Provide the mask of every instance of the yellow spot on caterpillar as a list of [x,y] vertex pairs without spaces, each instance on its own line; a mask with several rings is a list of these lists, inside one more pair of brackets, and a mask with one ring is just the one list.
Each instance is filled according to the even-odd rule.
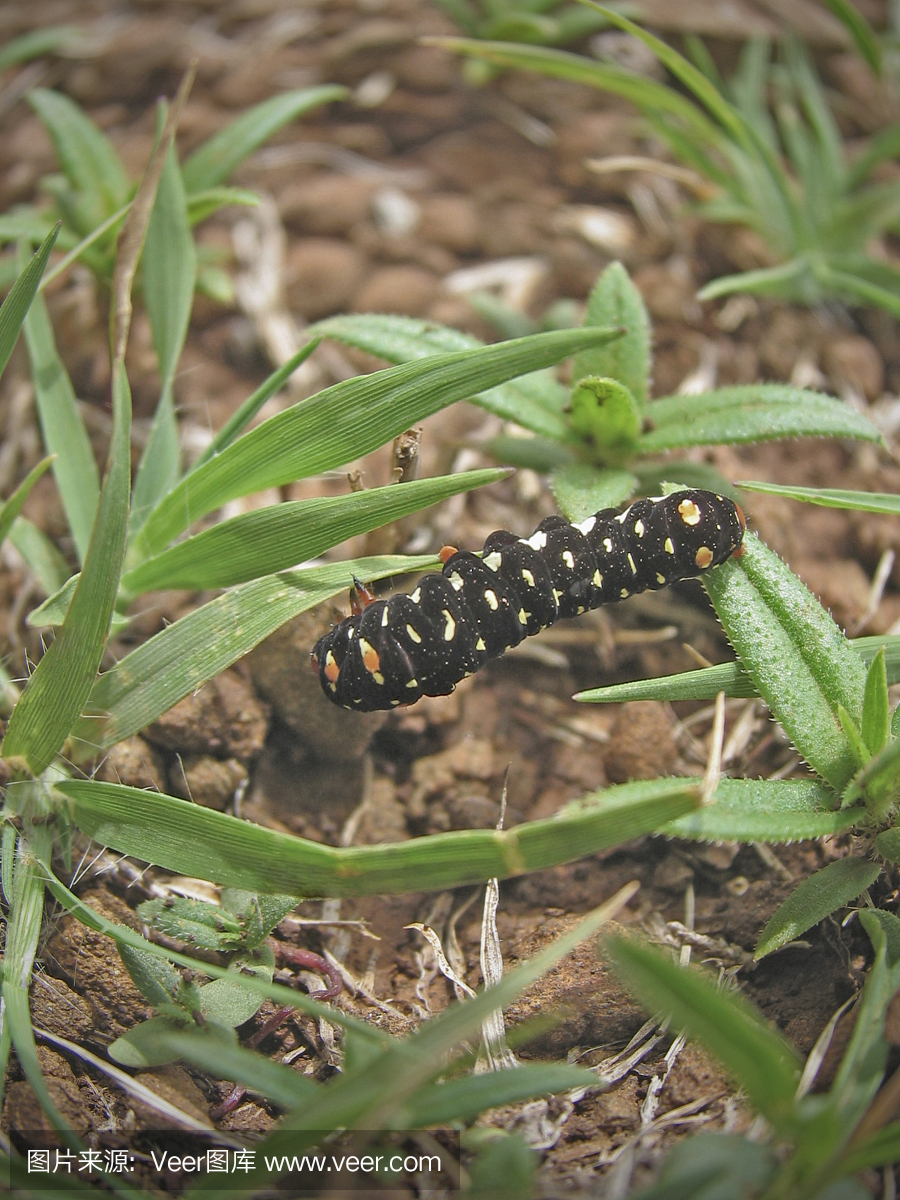
[[419,685],[417,679],[413,678],[406,683],[406,688],[411,689],[417,688]]
[[634,532],[638,538],[643,538],[645,531],[645,526],[643,520],[637,520],[634,525]]
[[554,588],[553,591],[554,598],[558,606],[560,599],[566,594],[562,591]]
[[664,548],[667,554],[675,554],[675,548],[671,538],[667,537],[664,544]]
[[475,647],[477,651],[482,652],[486,651],[486,644],[483,639],[479,637],[476,642],[476,646]]
[[533,573],[527,569],[523,569],[520,574],[530,588],[535,586],[535,581]]
[[456,627],[456,622],[449,610],[443,608],[442,612],[445,619],[445,626],[443,634],[444,640],[448,642],[452,641],[455,635]]
[[491,589],[486,589],[484,593],[484,597],[491,609],[495,611],[499,608],[499,602],[496,593]]
[[657,572],[656,575],[657,582],[661,585],[666,585],[666,578],[659,572]]
[[624,599],[629,597],[631,592],[626,588],[622,588],[620,592],[620,597]]
[[389,611],[386,605],[382,614],[381,625],[384,629],[388,626],[389,620]]
[[450,583],[454,590],[459,591],[464,587],[464,582],[462,576],[457,572],[453,572],[448,578]]
[[384,684],[385,680],[383,675],[380,671],[372,672],[372,677],[376,684],[380,686]]
[[406,631],[411,640],[419,644],[422,642],[422,638],[412,625],[407,623],[406,626]]
[[573,554],[568,550],[564,550],[562,554],[562,559],[564,563],[570,570],[574,570],[575,563]]
[[705,569],[713,562],[714,556],[713,552],[708,546],[701,546],[697,551],[695,557],[695,562],[698,568]]
[[678,512],[685,524],[689,526],[695,526],[701,521],[701,512],[699,507],[693,500],[686,498],[679,503],[678,508]]
[[502,564],[502,557],[499,551],[494,551],[482,559],[484,565],[494,572],[499,571]]
[[524,609],[520,609],[517,615],[519,622],[523,625],[527,624],[528,620],[528,615]]
[[377,650],[364,638],[360,638],[359,643],[363,665],[367,672],[374,677],[376,677],[380,666],[380,660]]
[[603,576],[599,570],[595,570],[593,575],[592,580],[593,585],[597,587],[601,587],[603,582]]
[[629,552],[627,555],[627,560],[632,574],[636,575],[637,572],[635,563],[632,556]]
[[330,649],[327,653],[325,660],[324,674],[326,679],[333,687],[339,677],[340,669],[334,657],[333,653]]

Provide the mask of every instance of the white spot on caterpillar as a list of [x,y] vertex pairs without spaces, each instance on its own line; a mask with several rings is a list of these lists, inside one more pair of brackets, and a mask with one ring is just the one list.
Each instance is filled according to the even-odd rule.
[[536,531],[529,539],[520,539],[522,543],[528,545],[535,550],[539,551],[546,547],[547,543],[547,537],[545,531]]
[[413,678],[407,682],[406,687],[408,689],[413,689],[419,686],[417,679]]
[[664,543],[664,550],[669,554],[675,554],[675,548],[671,538],[667,537]]
[[632,556],[629,552],[627,555],[627,560],[632,574],[636,575],[637,572],[635,563]]
[[677,510],[683,522],[689,526],[695,526],[701,521],[701,511],[699,507],[693,500],[686,498],[679,503]]
[[705,569],[710,566],[713,561],[714,557],[713,551],[707,546],[701,546],[697,551],[695,555],[695,562],[698,568]]
[[464,585],[464,581],[461,575],[457,572],[453,572],[448,578],[449,581],[454,590],[459,591],[463,589]]
[[491,589],[486,589],[484,593],[484,597],[491,609],[495,611],[499,608],[499,602],[496,593]]
[[527,569],[523,569],[520,574],[529,587],[535,587],[535,581],[533,573]]
[[354,626],[352,624],[348,630],[348,640],[353,638],[357,636],[357,628]]
[[630,593],[628,589],[623,587],[620,592],[620,597],[624,599],[629,597]]
[[595,570],[592,579],[592,584],[597,587],[602,587],[603,580],[603,576],[599,570]]
[[445,619],[445,626],[443,634],[444,640],[448,642],[452,641],[455,635],[456,627],[456,622],[449,610],[443,608],[442,612]]
[[666,585],[666,578],[659,572],[657,572],[656,575],[657,582],[661,585]]
[[597,522],[596,516],[592,516],[580,523],[575,525],[575,528],[585,535],[589,534],[594,528]]
[[411,639],[419,645],[422,641],[422,637],[411,624],[407,623],[405,628],[407,633]]
[[524,609],[520,609],[517,615],[519,621],[521,625],[526,625],[528,621],[529,614],[526,613]]
[[645,531],[645,526],[643,520],[637,520],[634,525],[634,532],[638,538],[643,538]]
[[417,586],[410,595],[410,599],[415,603],[419,603],[421,596],[421,589]]
[[563,551],[562,555],[562,559],[564,563],[570,570],[574,570],[575,566],[574,556],[569,549]]
[[608,553],[612,553],[613,549],[613,544],[611,538],[605,538],[603,544],[604,548]]
[[389,612],[387,606],[385,606],[382,616],[381,622],[381,626],[385,629],[388,625],[389,621]]
[[482,652],[486,651],[486,644],[483,639],[479,637],[476,642],[475,647],[477,651]]
[[502,563],[502,557],[499,551],[493,551],[482,559],[485,566],[489,569],[495,572],[500,570]]

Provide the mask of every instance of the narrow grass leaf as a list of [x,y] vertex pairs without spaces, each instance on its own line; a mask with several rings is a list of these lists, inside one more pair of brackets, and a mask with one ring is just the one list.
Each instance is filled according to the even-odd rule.
[[594,468],[582,463],[561,467],[554,471],[551,478],[551,487],[559,507],[569,520],[576,523],[585,519],[603,508],[617,507],[632,496],[637,486],[637,478],[630,471],[616,468]]
[[196,280],[197,256],[188,220],[185,196],[174,148],[170,146],[161,177],[148,227],[143,256],[144,297],[159,365],[162,386],[159,400],[148,440],[138,469],[133,492],[131,522],[132,534],[155,505],[176,483],[180,474],[180,446],[172,392],[175,374],[187,332]]
[[745,538],[743,555],[718,567],[702,580],[728,636],[756,688],[803,757],[834,789],[841,791],[856,770],[854,758],[837,716],[841,703],[857,726],[861,719],[866,672],[862,660],[815,597],[774,553],[750,534]]
[[506,831],[470,830],[428,836],[397,844],[338,848],[301,839],[158,793],[90,780],[61,781],[57,790],[71,800],[74,823],[99,843],[177,872],[266,893],[285,892],[306,898],[429,891],[512,876],[573,860],[645,834],[697,806],[696,790],[688,780],[663,780],[624,785],[594,796],[581,812],[570,811],[563,817],[530,822]]
[[343,99],[347,94],[347,88],[335,85],[323,85],[284,92],[251,108],[189,156],[182,168],[185,191],[192,193],[221,185],[241,162],[285,125],[308,112],[327,103]]
[[754,1106],[785,1136],[794,1126],[794,1098],[800,1075],[800,1063],[795,1051],[785,1039],[764,1021],[759,1013],[739,994],[724,992],[716,987],[709,977],[694,969],[676,966],[670,957],[630,939],[616,938],[607,942],[607,950],[633,992],[650,1011],[670,1017],[675,1028],[701,1043],[718,1058],[747,1093]]
[[761,936],[755,952],[755,960],[760,959],[794,940],[825,918],[857,897],[876,880],[881,872],[881,865],[859,856],[850,855],[829,864],[799,884],[768,922]]
[[846,298],[851,302],[864,302],[884,309],[900,319],[900,296],[897,292],[896,281],[893,289],[888,288],[867,278],[861,273],[835,268],[824,262],[819,262],[815,271],[824,290]]
[[160,631],[127,655],[97,680],[85,709],[90,714],[76,723],[71,736],[81,742],[80,757],[110,746],[145,727],[180,700],[240,658],[289,619],[351,587],[354,573],[372,582],[390,575],[434,567],[437,560],[432,556],[409,557],[389,556],[360,559],[323,567],[284,572],[236,587]]
[[197,469],[220,453],[239,436],[267,401],[280,390],[297,368],[312,354],[319,344],[319,338],[314,336],[282,365],[266,379],[260,387],[245,400],[212,438],[209,444],[189,469],[187,473]]
[[711,803],[665,826],[659,832],[667,836],[711,842],[737,841],[743,843],[785,843],[837,835],[851,829],[858,829],[867,823],[867,815],[861,808],[838,810],[838,797],[824,784],[810,780],[769,781],[765,780],[721,779]]
[[[602,703],[620,703],[633,700],[654,699],[671,701],[676,700],[711,700],[722,690],[729,698],[748,698],[758,694],[752,681],[738,661],[678,674],[591,689],[576,694],[575,698],[581,702]],[[880,636],[852,639],[850,643],[866,664],[871,664],[880,649],[885,648],[887,678],[890,685],[900,682],[900,636]]]
[[27,99],[50,134],[63,171],[78,199],[79,233],[84,234],[125,203],[129,197],[130,181],[121,160],[110,141],[76,103],[63,94],[38,87],[28,93]]
[[606,331],[576,329],[550,332],[487,347],[428,358],[337,383],[254,428],[187,477],[156,508],[141,531],[140,549],[143,556],[159,552],[194,521],[232,499],[340,466],[374,450],[425,417],[517,375],[547,367],[607,336]]
[[584,324],[603,327],[623,327],[626,331],[622,337],[602,346],[583,351],[574,357],[572,378],[576,381],[587,376],[607,377],[616,380],[627,388],[642,410],[648,402],[651,359],[649,316],[640,293],[621,263],[614,262],[602,273],[589,296]]
[[60,24],[31,31],[8,41],[0,49],[0,72],[14,65],[26,62],[53,52],[64,46],[79,34],[77,26]]
[[190,193],[188,200],[188,210],[189,220],[192,227],[206,219],[221,208],[226,206],[257,207],[261,199],[258,194],[247,189],[229,186],[221,186]]
[[900,1159],[900,1120],[895,1120],[859,1144],[854,1144],[839,1160],[838,1166],[842,1174],[850,1175],[862,1171],[882,1167],[894,1167]]
[[877,35],[858,7],[849,0],[824,0],[825,4],[844,25],[850,34],[858,51],[876,74],[881,74],[881,50]]
[[33,572],[45,593],[51,597],[64,583],[70,573],[69,565],[55,545],[39,528],[21,515],[14,520],[9,536],[10,540],[24,560],[29,569]]
[[794,500],[826,507],[900,515],[900,496],[893,494],[885,494],[851,490],[820,488],[809,488],[787,485],[779,485],[749,480],[737,481],[736,486],[747,491],[777,495],[781,495]]
[[21,273],[0,307],[0,375],[5,368],[16,342],[23,323],[39,284],[51,251],[57,239],[61,226],[58,222],[46,236],[38,250]]
[[89,696],[104,649],[117,594],[127,530],[130,465],[131,400],[123,365],[113,377],[113,429],[108,473],[100,496],[96,522],[78,585],[63,626],[34,671],[9,721],[0,751],[5,758],[22,758],[34,774],[44,769],[64,743]]
[[318,497],[254,510],[223,522],[178,544],[126,574],[121,582],[124,590],[133,595],[151,590],[177,588],[200,590],[231,586],[300,564],[350,537],[385,525],[453,495],[501,480],[508,474],[503,468],[482,470],[382,487],[336,497]]
[[597,1075],[580,1068],[560,1063],[524,1063],[514,1070],[503,1070],[426,1085],[415,1093],[404,1118],[411,1128],[422,1128],[434,1125],[446,1125],[457,1121],[470,1122],[485,1110],[503,1105],[520,1103],[531,1098],[583,1088],[597,1088]]
[[[353,314],[329,318],[311,327],[316,332],[396,364],[459,350],[480,348],[484,344],[472,335],[428,321],[393,314]],[[549,370],[519,378],[471,397],[473,403],[540,436],[561,441],[577,442],[563,414],[570,393]],[[619,329],[607,329],[609,339],[621,337]]]
[[57,352],[53,330],[43,298],[36,295],[25,319],[24,330],[35,390],[35,399],[45,447],[54,458],[53,472],[80,562],[84,561],[95,519],[100,489],[99,474],[89,439],[69,376]]
[[52,456],[48,456],[35,465],[6,502],[0,505],[0,545],[9,534],[13,524],[33,487],[38,480],[49,468],[52,464],[53,460]]
[[884,649],[882,648],[869,668],[866,680],[861,728],[863,739],[870,754],[875,755],[884,747],[888,739],[890,727],[890,713]]
[[881,433],[869,420],[842,402],[819,393],[778,384],[759,384],[722,388],[696,396],[671,396],[656,401],[649,406],[646,414],[653,427],[639,440],[639,452],[647,454],[695,445],[754,442],[790,437],[847,437],[879,443],[883,441]]

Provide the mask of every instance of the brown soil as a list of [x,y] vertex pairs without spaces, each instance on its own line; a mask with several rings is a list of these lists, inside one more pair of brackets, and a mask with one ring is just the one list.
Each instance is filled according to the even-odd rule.
[[[187,152],[246,107],[284,88],[329,81],[349,85],[353,97],[290,126],[242,168],[234,181],[264,194],[260,210],[227,210],[202,227],[200,241],[240,276],[239,303],[229,309],[199,297],[176,391],[188,447],[220,425],[271,369],[280,318],[293,326],[342,310],[409,312],[496,337],[452,284],[463,267],[515,257],[530,264],[525,285],[507,284],[506,298],[536,316],[561,297],[579,301],[612,258],[626,262],[655,321],[655,392],[667,395],[700,371],[709,385],[783,379],[823,388],[896,423],[900,344],[896,322],[877,312],[806,311],[748,299],[700,305],[694,294],[711,277],[760,263],[762,248],[744,233],[698,225],[671,184],[649,175],[589,175],[585,157],[654,152],[625,108],[590,89],[510,74],[479,91],[464,86],[457,62],[416,39],[453,28],[422,0],[324,0],[319,4],[58,0],[40,6],[39,22],[74,21],[84,32],[75,52],[5,74],[0,92],[0,212],[34,197],[38,180],[57,168],[49,138],[15,89],[27,83],[65,90],[106,130],[135,174],[152,144],[155,97],[172,94],[190,58],[201,61],[179,140]],[[100,777],[159,788],[312,838],[337,843],[352,817],[357,844],[495,824],[505,771],[510,767],[508,824],[551,814],[567,801],[612,782],[667,773],[702,774],[712,715],[691,705],[576,706],[573,691],[603,681],[674,672],[696,665],[683,642],[713,661],[729,652],[699,590],[689,586],[558,627],[462,684],[454,695],[382,717],[350,717],[327,706],[306,668],[309,648],[336,610],[305,615],[100,764]],[[675,945],[689,889],[695,898],[695,930],[710,940],[698,955],[740,969],[742,988],[804,1053],[864,978],[869,946],[856,923],[825,922],[798,946],[753,968],[748,960],[761,929],[796,880],[846,851],[841,842],[779,847],[773,853],[647,840],[502,885],[498,925],[507,965],[532,955],[632,878],[642,885],[623,922]],[[750,1119],[717,1067],[693,1047],[676,1057],[659,1096],[658,1117],[686,1105],[691,1116],[642,1126],[641,1106],[663,1066],[666,1041],[610,1091],[558,1108],[539,1184],[543,1194],[596,1189],[624,1146],[634,1151],[635,1181],[644,1181],[683,1130],[747,1129]],[[361,987],[338,1004],[397,1033],[454,1000],[451,985],[431,967],[410,921],[430,923],[445,941],[455,927],[468,984],[477,987],[481,904],[464,892],[343,901],[339,917],[363,922],[379,940],[283,923],[279,937],[339,956]],[[750,522],[821,597],[844,627],[858,630],[881,555],[900,549],[897,521],[753,497]],[[148,1010],[108,943],[54,916],[33,995],[37,1024],[100,1052]],[[521,1053],[594,1064],[621,1050],[645,1019],[589,944],[583,946],[506,1012],[510,1028],[553,1010],[560,1017]],[[893,457],[865,446],[807,441],[700,453],[727,476],[897,492],[900,472]],[[109,429],[104,305],[90,278],[76,268],[49,297],[62,351],[101,455]],[[541,480],[524,471],[503,485],[425,514],[416,525],[417,546],[478,545],[493,527],[528,532],[553,503]],[[126,1121],[131,1102],[79,1059],[43,1049],[56,1100],[82,1133]],[[6,438],[0,478],[4,496],[40,456],[21,348],[1,383],[0,412]],[[848,122],[860,128],[878,98],[829,30],[809,27],[825,9],[795,0],[778,7],[816,39],[824,71],[844,88]],[[478,410],[462,407],[425,423],[423,475],[481,461],[466,447],[496,426]],[[747,734],[728,771],[764,776],[789,764],[792,752],[759,705],[731,702],[726,735],[750,714]],[[20,563],[6,554],[2,568],[1,647],[14,664],[41,651],[22,619],[38,593]],[[163,876],[100,860],[87,886],[91,903],[122,922]],[[669,10],[702,10],[702,30],[723,39],[772,26],[773,5],[645,5],[664,29]],[[228,1086],[175,1067],[141,1077],[184,1109],[208,1116]],[[158,389],[147,324],[137,315],[129,357],[139,437],[145,436]],[[263,1046],[325,1072],[335,1053],[311,1021],[298,1017]],[[325,346],[301,375],[291,400],[372,362]],[[56,539],[65,527],[49,475],[32,494],[26,513]],[[37,1128],[31,1088],[15,1077],[6,1096],[5,1130]],[[128,638],[145,637],[198,601],[172,593],[138,619]],[[900,618],[900,557],[865,633],[885,632]],[[248,1098],[223,1128],[267,1129],[274,1114]],[[35,10],[11,5],[0,14],[3,41],[29,29]],[[270,296],[260,304],[247,299],[253,261],[268,262]],[[387,452],[359,464],[369,486],[389,481]],[[322,480],[283,490],[286,499],[322,491]],[[592,208],[609,215],[605,233],[591,232]],[[341,548],[341,556],[374,549],[361,541]],[[299,915],[321,918],[322,904],[307,903]],[[507,1111],[493,1119],[512,1126],[522,1115]],[[733,44],[715,43],[726,62]]]

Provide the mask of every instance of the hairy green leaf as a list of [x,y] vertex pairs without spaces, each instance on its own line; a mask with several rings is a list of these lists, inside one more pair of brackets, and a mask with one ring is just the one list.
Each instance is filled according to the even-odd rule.
[[849,903],[876,880],[881,871],[881,866],[864,858],[851,855],[831,863],[803,881],[782,904],[767,924],[760,938],[755,954],[757,960],[771,953],[797,938],[833,912]]

